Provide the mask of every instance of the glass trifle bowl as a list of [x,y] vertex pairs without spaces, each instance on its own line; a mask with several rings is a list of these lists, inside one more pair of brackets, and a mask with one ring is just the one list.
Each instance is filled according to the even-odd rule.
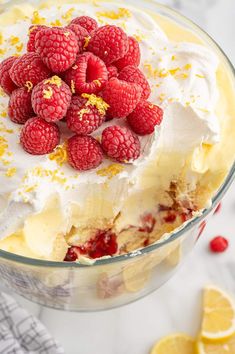
[[[119,247],[121,251],[113,256],[108,255],[92,260],[83,256],[72,262],[66,262],[32,254],[23,250],[25,240],[22,241],[19,230],[12,232],[11,238],[3,236],[0,242],[0,272],[3,284],[29,300],[54,308],[75,311],[93,311],[113,308],[133,302],[162,286],[175,272],[192,249],[202,233],[208,216],[212,213],[233,181],[235,173],[234,154],[235,156],[234,72],[231,64],[223,52],[209,36],[193,23],[173,10],[154,1],[138,1],[138,10],[134,9],[137,1],[131,0],[126,5],[111,2],[103,1],[62,1],[32,2],[11,1],[1,5],[1,27],[9,28],[12,33],[7,41],[22,54],[20,44],[17,39],[17,21],[32,21],[38,25],[42,19],[47,20],[48,13],[54,13],[49,19],[56,26],[67,23],[74,17],[84,14],[84,8],[89,2],[96,14],[100,25],[117,24],[125,28],[128,24],[130,12],[141,25],[136,31],[135,37],[139,42],[143,53],[146,49],[145,37],[147,32],[154,37],[154,25],[160,26],[159,35],[166,35],[172,43],[169,55],[172,64],[167,72],[163,69],[154,72],[147,60],[141,63],[141,67],[147,76],[156,78],[156,103],[168,110],[164,91],[159,95],[159,82],[178,76],[173,83],[180,83],[171,93],[183,90],[188,81],[194,60],[200,63],[204,48],[209,49],[217,57],[216,74],[213,80],[211,73],[207,75],[208,63],[201,61],[201,68],[205,67],[205,73],[194,70],[193,74],[199,80],[209,80],[211,86],[202,86],[203,99],[214,104],[214,110],[219,118],[218,127],[211,127],[215,118],[211,117],[203,133],[206,138],[193,147],[187,156],[198,179],[193,183],[197,185],[192,195],[194,199],[185,200],[183,196],[189,185],[178,193],[175,180],[181,169],[186,182],[191,172],[179,162],[181,156],[171,152],[160,160],[158,167],[166,173],[162,176],[167,180],[169,189],[165,191],[175,203],[181,201],[183,205],[179,215],[172,214],[180,209],[178,204],[176,209],[164,204],[161,197],[158,202],[159,216],[154,220],[145,213],[144,232],[140,225],[133,227],[131,217],[128,213],[130,206],[123,204],[123,209],[127,214],[124,225],[117,219],[123,230]],[[170,142],[184,146],[195,140],[195,135],[190,135],[192,131],[196,132],[201,127],[200,123],[195,123],[191,107],[194,103],[195,98],[192,94],[184,98],[184,111],[177,106],[180,99],[167,98],[168,102],[176,105],[173,113],[182,114],[182,122],[185,127],[189,113],[192,120],[186,130],[181,127],[179,120],[174,123],[175,135],[186,134],[183,141],[170,135]],[[147,174],[140,192],[148,191],[152,194],[159,189],[161,177],[154,179]],[[157,55],[156,49],[163,53],[170,49],[156,36],[157,48],[153,42],[152,55]],[[135,215],[144,203],[137,198],[130,201]],[[150,238],[156,223],[162,226],[160,235]],[[174,50],[183,58],[183,68],[176,65],[177,59]],[[38,237],[38,229],[43,229],[43,219],[40,220],[33,236]],[[214,89],[211,83],[218,87],[218,91],[211,100],[210,91]],[[208,115],[208,107],[200,106],[196,110]],[[99,209],[101,204],[91,203],[90,208],[95,215],[95,209]],[[68,245],[77,237],[74,231],[70,239],[66,238]],[[139,243],[143,232],[151,235]],[[187,46],[192,44],[190,51],[194,55],[193,60],[189,55]],[[160,68],[163,60],[156,56]],[[7,169],[9,177],[15,171]],[[171,81],[166,81],[163,85],[172,85]],[[103,178],[104,167],[99,174]],[[161,130],[168,129],[172,132],[168,125]],[[134,245],[128,243],[132,237]],[[125,226],[129,225],[127,236]],[[11,229],[11,219],[7,225]],[[196,200],[197,208],[192,206]],[[117,189],[116,202],[119,197]],[[7,215],[2,211],[1,217]],[[221,139],[215,136],[221,134]],[[60,217],[55,213],[54,218]],[[200,90],[200,85],[195,90]],[[166,224],[161,224],[164,219]]]

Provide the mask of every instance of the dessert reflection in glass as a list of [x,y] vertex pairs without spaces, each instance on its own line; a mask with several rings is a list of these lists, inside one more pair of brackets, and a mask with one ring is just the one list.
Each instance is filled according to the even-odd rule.
[[[218,53],[194,32],[186,29],[169,18],[133,7],[107,2],[58,2],[48,1],[34,6],[27,4],[11,7],[0,15],[1,90],[0,95],[0,212],[0,249],[23,257],[91,266],[96,262],[128,254],[138,255],[144,247],[171,241],[172,233],[181,232],[186,225],[203,214],[203,210],[211,207],[213,199],[231,169],[235,151],[234,96],[231,73]],[[168,257],[168,266],[179,264],[182,248],[178,241],[167,245],[167,250],[153,254],[127,268],[122,278],[114,273],[112,280],[104,270],[98,278],[98,295],[108,297],[123,291],[123,278],[129,291],[137,291],[149,279],[151,270]],[[137,282],[128,282],[138,270],[144,274],[138,274]]]

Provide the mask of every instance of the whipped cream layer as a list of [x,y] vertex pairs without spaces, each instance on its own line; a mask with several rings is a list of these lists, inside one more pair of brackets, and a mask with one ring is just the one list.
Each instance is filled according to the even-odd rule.
[[[31,257],[51,259],[63,259],[62,255],[66,247],[63,236],[69,233],[73,225],[78,231],[73,238],[73,242],[86,240],[94,229],[114,227],[117,234],[130,225],[141,226],[141,215],[155,209],[159,203],[171,204],[167,192],[171,182],[179,180],[182,185],[182,198],[187,198],[188,194],[195,192],[199,180],[210,168],[205,157],[208,150],[220,142],[220,121],[215,112],[218,93],[216,75],[218,60],[215,54],[204,46],[191,43],[170,41],[156,21],[142,11],[131,7],[120,8],[120,4],[109,3],[95,4],[86,3],[43,6],[33,13],[36,9],[27,2],[25,8],[15,9],[2,16],[0,49],[1,59],[25,52],[28,30],[31,23],[53,25],[66,25],[75,17],[82,15],[94,17],[100,25],[113,24],[121,27],[130,35],[135,37],[139,42],[141,50],[141,62],[140,67],[148,78],[152,91],[150,101],[164,108],[164,118],[161,128],[156,128],[155,133],[149,136],[141,137],[141,157],[132,164],[117,164],[107,159],[96,169],[86,172],[78,173],[66,163],[63,143],[71,134],[63,122],[59,123],[62,133],[61,145],[56,152],[47,156],[32,156],[25,152],[19,144],[19,135],[21,127],[11,122],[7,116],[8,97],[1,94],[0,101],[0,238],[3,239],[1,247],[8,250],[9,235],[23,229],[24,241],[29,252],[19,252],[26,255],[31,252]],[[126,125],[125,121],[113,120],[106,123],[92,135],[99,138],[102,131],[106,126],[118,124]],[[25,11],[26,18],[14,21],[15,11]],[[212,193],[203,202],[202,207],[209,204]],[[59,237],[62,245],[57,246]],[[8,22],[12,15],[12,25]],[[55,248],[60,250],[55,256]]]

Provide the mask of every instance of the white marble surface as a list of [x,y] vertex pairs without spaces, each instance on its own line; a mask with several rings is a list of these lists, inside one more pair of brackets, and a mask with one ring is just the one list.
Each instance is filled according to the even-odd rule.
[[[62,312],[41,307],[31,303],[13,294],[30,312],[38,316],[51,332],[60,342],[64,346],[66,354],[147,354],[152,344],[162,336],[175,331],[184,331],[195,336],[200,322],[201,293],[203,287],[209,283],[221,286],[235,295],[235,205],[235,184],[224,198],[222,212],[212,217],[204,234],[192,253],[175,276],[163,287],[151,295],[135,303],[122,308],[105,312],[83,314]],[[175,7],[199,24],[215,38],[233,62],[235,62],[234,31],[235,5],[233,0],[167,0],[161,2]],[[226,253],[219,255],[211,254],[208,250],[208,243],[211,238],[219,234],[225,235],[230,241],[230,248]]]

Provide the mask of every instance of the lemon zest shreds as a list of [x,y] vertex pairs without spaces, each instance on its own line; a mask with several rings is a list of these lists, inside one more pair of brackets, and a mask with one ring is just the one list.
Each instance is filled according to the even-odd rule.
[[24,46],[22,42],[21,44],[20,44],[17,46],[16,47],[17,52],[21,52],[22,51]]
[[13,167],[14,168],[10,168],[6,171],[5,175],[8,177],[13,177],[16,173],[17,169]]
[[89,113],[90,113],[90,108],[88,107],[89,108],[85,108],[81,109],[78,113],[79,117],[79,120],[82,120],[84,114]]
[[195,76],[199,78],[205,79],[204,78],[206,77],[204,75],[196,74]]
[[104,177],[108,177],[108,179],[112,179],[112,178],[120,173],[124,170],[124,167],[122,165],[116,164],[112,164],[108,166],[108,167],[100,169],[97,171],[97,175]]
[[43,96],[45,99],[49,99],[53,96],[53,92],[51,87],[49,85],[48,89],[44,89],[43,92]]
[[189,64],[186,64],[183,68],[183,69],[188,70],[190,70],[192,67],[192,65],[188,63]]
[[7,116],[7,112],[6,111],[2,111],[0,114],[1,117],[6,118]]
[[8,147],[7,141],[4,137],[0,136],[0,157],[2,157],[5,153]]
[[180,67],[179,69],[178,67],[174,69],[170,69],[169,72],[173,77],[180,69]]
[[56,27],[61,27],[62,25],[61,21],[57,19],[55,21],[50,23],[51,26]]
[[62,82],[61,78],[57,76],[52,76],[54,77],[49,78],[51,79],[45,80],[45,84],[50,84],[55,85],[59,88],[61,87],[62,83]]
[[13,36],[11,36],[9,42],[10,40],[10,44],[13,45],[15,45],[19,43],[20,39],[19,41],[19,37]]
[[26,81],[25,86],[28,90],[29,93],[33,88],[33,83],[30,81]]
[[46,19],[42,17],[41,18],[38,11],[34,11],[32,21],[31,20],[32,24],[46,24]]
[[62,166],[67,160],[67,144],[65,143],[61,145],[58,145],[54,151],[50,154],[48,156],[51,161],[53,160],[54,161],[60,166]]
[[1,49],[0,47],[0,56],[2,56],[6,53],[6,49]]
[[100,114],[105,115],[107,110],[108,110],[109,106],[102,98],[97,96],[94,94],[89,94],[83,93],[85,94],[80,95],[84,98],[88,99],[86,106],[92,105],[92,106],[96,107]]
[[30,193],[34,191],[38,186],[39,185],[35,184],[31,186],[25,186],[24,189],[24,193]]
[[74,11],[75,11],[75,8],[70,8],[63,16],[62,14],[62,18],[66,20],[70,20],[72,16]]
[[97,17],[103,17],[111,19],[118,19],[125,18],[129,18],[131,17],[131,13],[128,9],[124,8],[119,8],[117,12],[113,11],[97,12]]
[[71,80],[71,91],[74,95],[76,92],[75,88],[75,84],[74,80]]
[[92,37],[88,36],[86,37],[85,38],[85,42],[83,48],[84,49],[86,49],[87,48],[91,38]]
[[99,87],[101,87],[101,83],[99,79],[95,80],[93,80],[93,84],[94,83]]

